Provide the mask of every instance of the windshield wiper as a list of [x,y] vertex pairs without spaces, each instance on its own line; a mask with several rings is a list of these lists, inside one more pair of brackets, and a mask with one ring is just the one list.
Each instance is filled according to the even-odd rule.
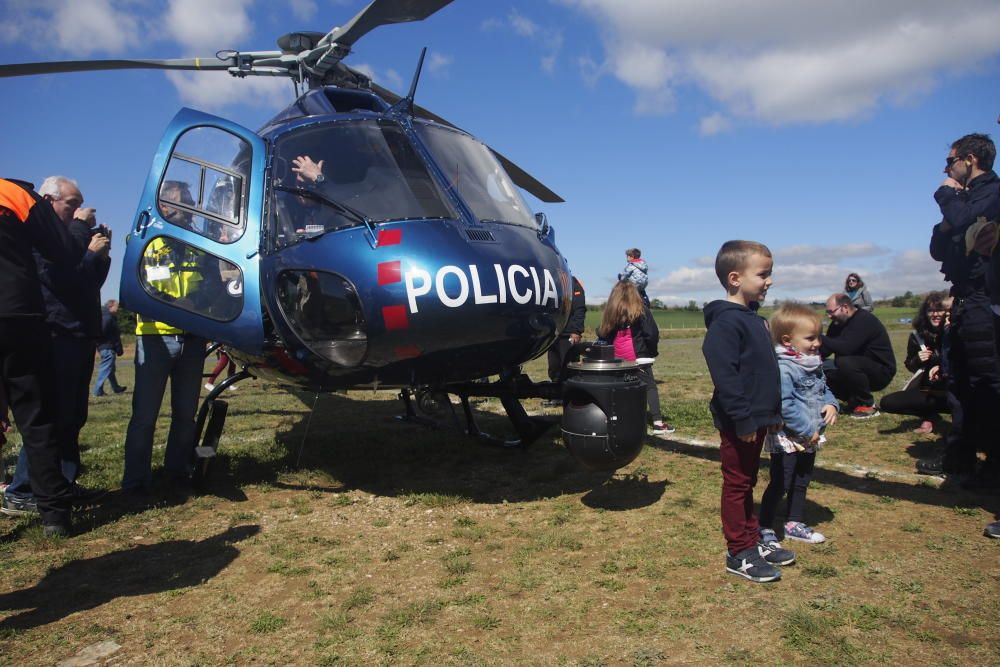
[[289,187],[280,185],[276,185],[273,190],[294,194],[318,201],[345,214],[347,217],[352,218],[357,222],[371,228],[375,227],[373,221],[363,213],[345,204],[333,199],[313,190],[299,187]]

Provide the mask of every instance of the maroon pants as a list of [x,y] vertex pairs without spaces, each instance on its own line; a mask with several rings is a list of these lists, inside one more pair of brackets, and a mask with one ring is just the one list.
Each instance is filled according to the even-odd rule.
[[753,443],[748,443],[739,439],[735,433],[720,432],[721,441],[720,456],[723,479],[721,501],[721,517],[724,534],[729,552],[734,555],[757,544],[759,523],[754,511],[753,490],[756,482],[763,441],[767,428],[758,429]]

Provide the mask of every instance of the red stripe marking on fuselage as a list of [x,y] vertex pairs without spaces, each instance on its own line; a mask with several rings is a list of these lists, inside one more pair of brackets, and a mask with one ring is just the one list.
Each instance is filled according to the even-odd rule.
[[397,283],[401,281],[401,261],[394,261],[392,262],[385,262],[377,264],[378,278],[378,285],[382,286],[388,284]]
[[378,234],[377,246],[379,247],[391,245],[396,245],[401,243],[401,229],[381,229]]
[[385,326],[388,331],[407,329],[409,325],[407,313],[405,305],[394,305],[392,306],[383,306],[382,311]]

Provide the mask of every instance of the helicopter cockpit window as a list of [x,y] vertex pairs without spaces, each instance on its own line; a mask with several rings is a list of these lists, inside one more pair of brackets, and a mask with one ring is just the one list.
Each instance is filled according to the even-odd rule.
[[160,213],[167,222],[174,222],[169,211],[185,213],[185,227],[202,235],[223,243],[233,242],[241,236],[244,228],[242,214],[250,166],[250,147],[245,141],[223,130],[212,127],[196,127],[184,133],[175,146],[160,186],[158,201]]
[[420,137],[427,145],[448,181],[479,221],[494,221],[529,227],[535,229],[537,225],[532,213],[504,169],[488,147],[465,134],[448,129],[424,124],[417,124],[416,129]]
[[176,239],[166,236],[157,236],[151,240],[144,250],[139,279],[142,286],[152,297],[158,300],[217,321],[229,321],[241,314],[243,306],[243,277],[240,267]]
[[309,126],[286,133],[277,141],[273,169],[273,202],[269,232],[272,246],[280,248],[342,228],[391,220],[457,218],[402,129],[396,123],[374,120],[337,122]]

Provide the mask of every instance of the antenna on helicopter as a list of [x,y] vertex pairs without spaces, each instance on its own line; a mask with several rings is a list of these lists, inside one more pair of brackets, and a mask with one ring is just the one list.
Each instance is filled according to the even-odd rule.
[[418,84],[427,48],[423,46],[418,62],[407,96],[401,99],[391,108],[390,112],[410,116],[412,115],[415,92]]

